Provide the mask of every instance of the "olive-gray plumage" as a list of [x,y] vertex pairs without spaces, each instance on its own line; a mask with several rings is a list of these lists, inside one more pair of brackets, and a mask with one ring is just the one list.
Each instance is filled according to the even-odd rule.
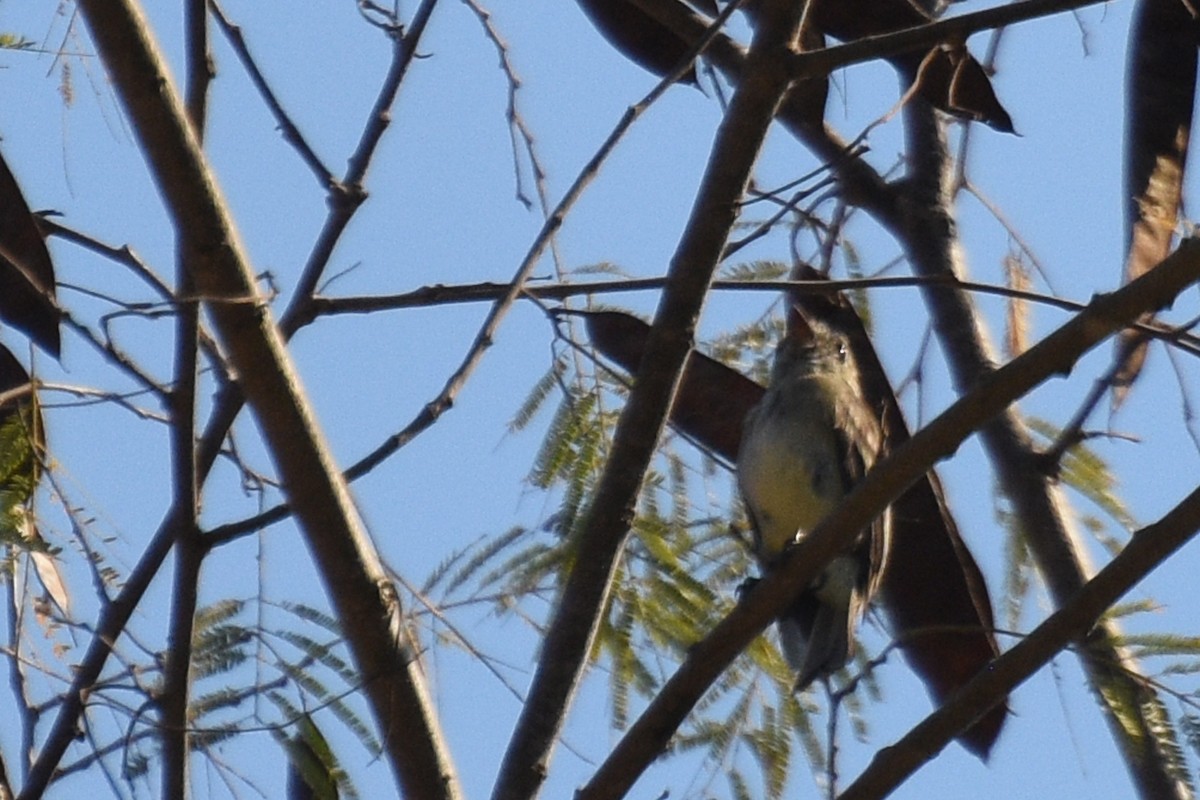
[[[756,556],[764,572],[770,572],[786,548],[806,535],[846,496],[880,455],[884,437],[877,417],[863,399],[857,368],[841,337],[819,325],[810,325],[794,313],[787,334],[776,350],[770,385],[763,399],[746,417],[738,460],[738,481],[753,527]],[[843,667],[849,658],[853,633],[874,592],[885,562],[890,531],[887,513],[860,534],[852,549],[832,559],[815,582],[804,590],[777,622],[784,654],[797,674],[797,690]]]

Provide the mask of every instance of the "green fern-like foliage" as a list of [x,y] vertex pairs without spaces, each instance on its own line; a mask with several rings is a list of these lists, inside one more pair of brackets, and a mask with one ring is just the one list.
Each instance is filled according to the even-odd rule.
[[[22,556],[30,572],[35,575],[55,608],[69,615],[72,595],[57,562],[57,550],[42,537],[34,510],[36,493],[43,474],[43,465],[46,459],[45,427],[38,396],[31,378],[19,361],[6,349],[0,346],[0,393],[5,399],[0,402],[0,543],[3,547],[6,571],[19,570]],[[49,616],[40,613],[38,617],[45,624],[55,625]]]
[[34,547],[39,540],[30,534],[30,507],[41,473],[40,464],[41,452],[44,448],[40,410],[35,395],[30,395],[0,408],[0,541],[22,548]]
[[[1066,449],[1059,467],[1059,480],[1101,514],[1081,513],[1079,519],[1083,528],[1112,555],[1120,550],[1128,534],[1137,528],[1137,522],[1120,497],[1117,479],[1105,460],[1092,448],[1083,443],[1078,443]],[[1011,629],[1018,628],[1021,614],[1032,589],[1037,586],[1034,562],[1017,519],[1001,505],[997,510],[998,521],[1010,534],[1006,542],[1006,562],[1003,599],[1005,625]],[[1049,445],[1062,434],[1062,430],[1051,422],[1037,418],[1025,418],[1026,423],[1041,445]]]
[[0,49],[24,51],[33,50],[37,47],[37,42],[34,40],[13,32],[0,32]]
[[[1067,449],[1060,467],[1060,477],[1063,483],[1076,491],[1093,504],[1126,533],[1131,532],[1138,527],[1137,521],[1126,507],[1117,490],[1118,484],[1116,477],[1102,457],[1085,444],[1079,443]],[[1047,443],[1055,440],[1062,432],[1060,428],[1045,420],[1037,418],[1027,418],[1026,422],[1034,433]],[[1111,550],[1120,545],[1112,539],[1100,538],[1101,543]]]
[[[322,731],[332,725],[350,733],[373,758],[382,752],[370,724],[355,705],[361,677],[349,662],[336,620],[325,613],[304,605],[281,605],[286,624],[262,628],[259,620],[246,621],[251,605],[242,600],[226,599],[200,609],[196,614],[192,644],[193,695],[188,708],[192,750],[203,753],[249,729],[268,729],[284,751],[281,769],[287,768],[291,780],[302,780],[321,797],[357,798],[357,791]],[[157,741],[152,728],[146,734],[130,737],[122,755],[122,773],[129,779],[147,776],[154,756],[142,746],[145,740]],[[106,693],[103,684],[93,695],[99,703]]]
[[[276,694],[271,698],[285,712],[297,719],[294,733],[289,736],[277,730],[272,732],[288,756],[288,780],[289,796],[305,796],[320,800],[354,800],[359,797],[358,792],[325,736],[311,715],[300,712]],[[300,793],[301,784],[309,793]]]
[[[644,479],[627,542],[616,567],[591,656],[607,677],[612,726],[625,728],[693,646],[732,608],[743,580],[757,572],[749,552],[733,475],[727,465],[669,432]],[[446,560],[421,590],[448,593],[467,589],[495,600],[497,612],[530,615],[523,601],[532,597],[553,601],[575,558],[576,543],[607,454],[620,409],[628,391],[627,378],[582,359],[557,358],[515,414],[513,428],[525,428],[557,398],[546,432],[526,481],[558,500],[554,510],[540,529],[516,528],[486,539]],[[794,763],[807,759],[816,773],[823,773],[828,755],[825,730],[812,725],[810,695],[796,696],[792,691],[794,675],[781,657],[772,632],[753,643],[711,689],[670,745],[674,751],[698,753],[726,781],[731,796],[782,798]],[[783,332],[779,319],[771,317],[718,338],[708,351],[764,381],[774,344]],[[736,277],[783,278],[787,269],[775,262],[746,265]],[[866,732],[862,703],[852,698],[842,700],[859,734]],[[583,363],[578,375],[566,365]]]
[[[1193,690],[1178,691],[1163,680],[1169,676],[1190,675],[1200,670],[1200,637],[1151,632],[1134,634],[1120,634],[1114,644],[1130,653],[1136,661],[1149,666],[1167,660],[1153,690],[1118,697],[1113,686],[1102,687],[1107,707],[1121,717],[1133,748],[1140,747],[1139,736],[1152,737],[1168,760],[1167,767],[1178,782],[1194,794],[1195,786],[1181,742],[1186,743],[1198,753],[1190,724],[1197,709]],[[1111,554],[1119,552],[1129,534],[1139,525],[1120,497],[1117,479],[1102,457],[1085,443],[1076,443],[1067,449],[1059,466],[1060,481],[1099,511],[1101,515],[1081,514],[1082,526]],[[1022,605],[1034,583],[1032,560],[1022,534],[1014,525],[1008,525],[1013,532],[1009,539],[1006,599],[1009,620],[1014,628]],[[1106,617],[1142,621],[1156,606],[1148,600],[1116,606],[1107,612]],[[1033,418],[1025,420],[1044,445],[1056,441],[1063,431],[1049,421]],[[1175,719],[1161,697],[1173,695],[1180,701],[1181,711]],[[1141,731],[1137,720],[1149,721],[1149,730]]]

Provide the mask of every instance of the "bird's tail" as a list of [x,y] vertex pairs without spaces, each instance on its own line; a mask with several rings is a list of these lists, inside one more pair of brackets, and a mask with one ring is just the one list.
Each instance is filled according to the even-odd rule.
[[784,655],[797,674],[796,691],[803,690],[817,678],[830,675],[845,666],[851,654],[853,636],[862,603],[859,588],[841,574],[853,565],[852,559],[838,559],[832,562],[818,583],[801,593],[777,623]]

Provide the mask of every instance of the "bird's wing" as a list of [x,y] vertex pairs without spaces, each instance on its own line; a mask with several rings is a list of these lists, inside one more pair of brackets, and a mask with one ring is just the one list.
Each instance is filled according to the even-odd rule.
[[[838,423],[833,430],[839,438],[839,450],[845,454],[842,464],[842,478],[846,493],[850,492],[882,455],[884,437],[878,416],[852,387],[838,399]],[[860,577],[860,584],[864,602],[868,602],[876,589],[885,564],[890,538],[890,509],[875,519],[859,538],[853,551],[863,568]]]

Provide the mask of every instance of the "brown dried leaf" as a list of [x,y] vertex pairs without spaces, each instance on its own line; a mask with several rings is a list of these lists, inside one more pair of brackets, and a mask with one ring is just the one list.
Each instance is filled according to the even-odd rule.
[[55,304],[55,277],[49,254],[35,220],[13,175],[0,156],[0,320],[26,333],[38,345],[57,358],[60,353],[59,313]]
[[70,615],[70,595],[56,558],[48,552],[40,549],[32,549],[29,553],[40,582],[53,602],[66,617]]
[[[691,43],[628,0],[578,0],[579,4],[600,33],[620,52],[640,66],[661,78],[678,68],[691,49]],[[690,67],[680,80],[685,83],[696,84],[697,80],[694,67]]]
[[[1125,183],[1128,253],[1124,269],[1125,281],[1133,280],[1153,268],[1169,254],[1182,202],[1182,190],[1196,88],[1198,24],[1192,9],[1181,0],[1139,0],[1132,27],[1127,102],[1128,114],[1125,161]],[[1146,355],[1147,342],[1135,333],[1126,330],[1119,339],[1116,355],[1122,364],[1114,379],[1113,408],[1118,408],[1141,371]]]
[[[1028,334],[1030,315],[1030,305],[1023,297],[1009,296],[1007,300],[1006,315],[1006,334],[1005,345],[1008,358],[1014,358],[1024,352],[1028,347]],[[1029,275],[1023,263],[1017,257],[1009,256],[1003,261],[1008,288],[1021,292],[1028,291],[1030,284]]]
[[[910,83],[919,81],[919,93],[931,105],[951,115],[982,122],[1001,132],[1014,133],[1011,117],[998,100],[987,72],[962,44],[945,43],[933,49],[895,54],[888,59]],[[825,33],[844,42],[919,26],[933,21],[934,17],[910,0],[816,0],[812,11],[814,23]]]

